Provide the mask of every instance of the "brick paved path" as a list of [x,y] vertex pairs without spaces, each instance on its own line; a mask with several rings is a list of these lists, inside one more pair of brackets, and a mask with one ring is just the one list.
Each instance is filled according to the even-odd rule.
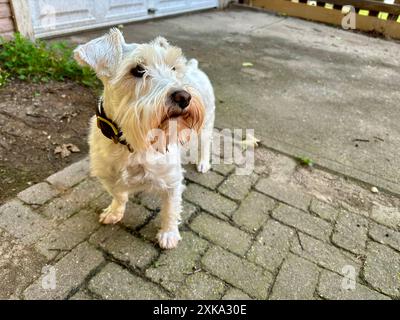
[[[88,177],[88,160],[83,160],[53,175],[43,182],[29,188],[0,208],[0,298],[25,299],[171,299],[178,298],[201,299],[379,299],[400,298],[400,218],[398,198],[384,193],[372,193],[369,186],[363,187],[345,178],[317,169],[300,168],[292,159],[260,147],[257,151],[255,172],[249,176],[234,176],[234,165],[219,165],[203,176],[188,167],[182,228],[182,240],[176,250],[162,251],[154,241],[158,226],[158,201],[148,195],[139,195],[130,200],[124,220],[116,226],[100,226],[97,216],[110,200],[98,182]],[[52,265],[56,281],[55,288],[46,286]],[[351,280],[353,274],[356,284]]]

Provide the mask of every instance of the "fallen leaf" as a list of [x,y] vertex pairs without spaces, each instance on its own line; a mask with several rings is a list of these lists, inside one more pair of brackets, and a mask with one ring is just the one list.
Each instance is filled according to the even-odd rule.
[[72,144],[67,144],[67,148],[72,152],[75,153],[80,152],[80,150],[76,145]]
[[71,143],[67,144],[62,144],[61,146],[57,146],[54,151],[54,154],[60,154],[61,158],[65,158],[71,155],[71,153],[75,153],[80,152],[80,149],[75,145]]
[[250,134],[246,134],[246,139],[239,141],[235,139],[234,141],[235,143],[240,145],[241,146],[243,151],[247,150],[250,147],[257,147],[260,140]]
[[68,157],[71,153],[66,147],[62,146],[57,146],[54,151],[54,154],[60,154],[62,159],[63,158]]

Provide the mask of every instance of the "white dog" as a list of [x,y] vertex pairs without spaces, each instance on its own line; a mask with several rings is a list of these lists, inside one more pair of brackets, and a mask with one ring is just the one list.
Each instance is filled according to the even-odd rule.
[[[112,29],[108,34],[77,47],[74,52],[75,59],[82,65],[88,65],[94,70],[104,86],[104,92],[98,107],[97,114],[92,120],[89,139],[91,166],[91,174],[99,178],[106,189],[112,195],[113,200],[100,216],[100,222],[107,224],[114,224],[120,221],[123,217],[129,193],[141,191],[158,192],[162,198],[161,219],[161,228],[157,236],[160,247],[169,249],[175,247],[181,238],[178,229],[181,211],[182,193],[184,189],[183,180],[184,171],[181,165],[181,144],[189,141],[189,134],[183,133],[189,129],[201,134],[200,156],[197,162],[198,171],[205,173],[210,169],[210,159],[212,132],[214,124],[215,100],[212,86],[207,76],[199,68],[196,60],[187,61],[179,48],[170,45],[164,38],[159,37],[147,44],[126,44],[123,36],[118,29]],[[149,133],[157,128],[167,135],[164,140]],[[172,124],[176,124],[178,137],[174,139],[170,134]],[[153,147],[160,142],[163,149]],[[158,161],[167,157],[168,161]]]

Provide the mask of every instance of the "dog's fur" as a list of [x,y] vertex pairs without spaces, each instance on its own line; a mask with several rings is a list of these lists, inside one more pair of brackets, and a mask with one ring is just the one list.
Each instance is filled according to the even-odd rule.
[[[160,129],[166,133],[174,120],[177,125],[177,132],[182,133],[186,129],[192,129],[201,134],[200,155],[197,164],[198,172],[207,172],[210,167],[210,152],[215,109],[215,100],[212,86],[208,78],[199,68],[196,60],[187,61],[179,48],[172,46],[163,38],[159,37],[147,44],[126,44],[123,36],[118,29],[112,29],[108,34],[77,47],[74,52],[75,59],[81,64],[90,66],[101,80],[104,86],[103,98],[105,114],[119,126],[127,143],[133,148],[132,154],[123,144],[117,144],[105,137],[96,125],[96,117],[92,118],[89,137],[91,168],[91,174],[99,178],[106,189],[112,195],[113,200],[100,216],[100,222],[107,224],[114,224],[120,221],[123,217],[129,193],[144,191],[160,194],[162,200],[161,217],[161,228],[157,236],[160,247],[168,249],[175,247],[181,238],[178,229],[181,211],[182,193],[184,189],[183,180],[184,171],[181,165],[181,143],[187,142],[188,134],[178,142],[167,135],[166,144],[163,150],[153,148],[154,141],[147,134],[153,129]],[[171,94],[177,90],[184,90],[191,94],[192,98],[188,107],[182,111],[171,100]],[[138,64],[146,69],[142,78],[136,78],[131,72]],[[166,157],[170,160],[161,164],[159,160]]]

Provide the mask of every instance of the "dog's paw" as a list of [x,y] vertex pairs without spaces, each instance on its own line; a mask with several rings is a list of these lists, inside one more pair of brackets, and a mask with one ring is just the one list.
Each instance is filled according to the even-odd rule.
[[181,239],[181,237],[179,233],[179,230],[167,231],[162,231],[160,230],[157,235],[157,238],[159,245],[162,249],[172,249],[176,247],[178,243]]
[[197,166],[197,168],[198,172],[203,173],[205,173],[209,171],[211,167],[211,165],[209,161],[200,161],[200,162]]
[[106,208],[100,216],[100,220],[99,218],[100,223],[105,224],[115,224],[122,220],[124,214],[123,210],[112,210],[110,204],[110,206]]

